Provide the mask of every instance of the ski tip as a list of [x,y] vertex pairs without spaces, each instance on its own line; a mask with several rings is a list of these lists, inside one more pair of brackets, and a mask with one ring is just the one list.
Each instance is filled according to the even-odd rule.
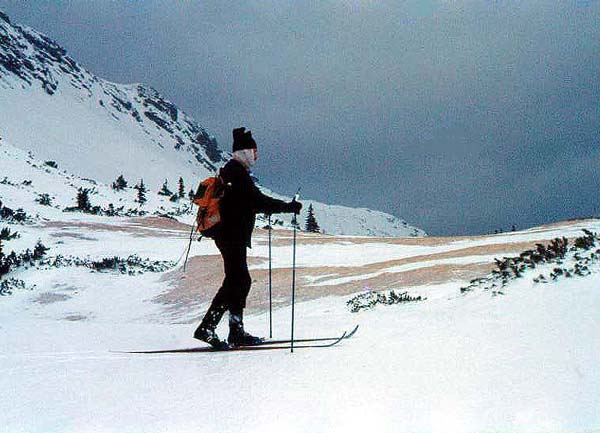
[[354,329],[349,333],[345,336],[345,338],[349,338],[353,336],[357,331],[359,327],[359,325],[356,325]]

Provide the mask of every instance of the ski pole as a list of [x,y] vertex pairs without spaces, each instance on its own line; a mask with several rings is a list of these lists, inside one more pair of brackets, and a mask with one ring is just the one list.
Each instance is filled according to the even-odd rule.
[[190,233],[189,242],[186,254],[183,268],[183,272],[185,272],[189,254],[190,252],[193,237],[193,233],[195,228],[195,224],[193,222],[192,227]]
[[[290,349],[293,354],[294,342],[294,333],[295,293],[295,278],[296,256],[296,241],[297,219],[297,215],[295,212],[292,220],[293,228],[293,256],[292,279],[292,308],[291,315],[292,313],[291,322],[291,344]],[[298,201],[299,199],[300,187],[294,197],[293,202]]]
[[272,338],[273,334],[272,333],[272,231],[271,220],[271,216],[269,213],[268,225],[269,223],[269,234],[268,238],[269,242],[268,244],[269,254],[269,338]]

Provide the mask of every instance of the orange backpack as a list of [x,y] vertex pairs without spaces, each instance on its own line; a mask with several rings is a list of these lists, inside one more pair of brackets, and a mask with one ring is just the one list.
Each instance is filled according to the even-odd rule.
[[206,236],[210,236],[208,230],[214,227],[221,221],[220,210],[220,201],[224,192],[224,183],[219,173],[215,176],[208,178],[201,182],[193,199],[193,203],[199,207],[197,215],[197,230]]

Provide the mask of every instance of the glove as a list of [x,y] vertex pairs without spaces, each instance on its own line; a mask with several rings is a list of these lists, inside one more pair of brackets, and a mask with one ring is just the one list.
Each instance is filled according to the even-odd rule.
[[299,214],[301,209],[302,209],[302,205],[300,202],[293,200],[295,201],[292,201],[287,204],[289,212],[296,214]]

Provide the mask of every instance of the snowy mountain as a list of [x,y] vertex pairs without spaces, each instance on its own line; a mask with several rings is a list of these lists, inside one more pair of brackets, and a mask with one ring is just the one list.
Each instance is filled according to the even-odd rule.
[[[110,82],[98,77],[69,57],[64,49],[48,37],[30,28],[12,23],[4,13],[0,12],[0,140],[32,154],[39,161],[55,161],[61,169],[75,176],[93,180],[98,186],[109,185],[122,173],[132,184],[143,178],[150,191],[157,191],[167,178],[172,189],[181,176],[186,185],[191,188],[200,180],[212,174],[231,155],[219,149],[215,138],[174,104],[163,97],[156,90],[141,84],[122,85]],[[329,234],[392,236],[424,236],[425,232],[392,215],[366,209],[357,209],[312,202],[321,228]],[[306,207],[300,221],[306,218]],[[11,174],[10,170],[2,175]]]
[[111,181],[121,173],[130,178],[146,177],[147,184],[160,185],[166,177],[183,176],[190,179],[209,175],[225,157],[217,147],[216,140],[192,119],[152,88],[142,85],[123,85],[112,83],[97,77],[69,57],[64,49],[47,37],[29,28],[12,24],[5,14],[0,15],[0,135],[25,150],[32,151],[40,158],[59,161],[64,168],[76,174],[107,182]]

